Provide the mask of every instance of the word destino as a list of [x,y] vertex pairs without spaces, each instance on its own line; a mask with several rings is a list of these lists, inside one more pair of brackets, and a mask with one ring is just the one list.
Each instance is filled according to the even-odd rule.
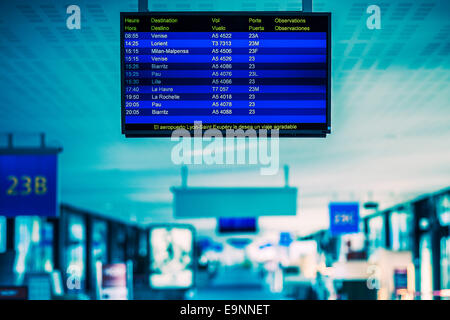
[[[264,305],[260,304],[254,305],[231,305],[225,304],[223,310],[224,315],[268,315],[270,305]],[[223,309],[215,309],[215,307],[208,307],[196,306],[188,304],[180,308],[180,315],[204,315],[210,318],[214,312],[222,313],[222,310]]]

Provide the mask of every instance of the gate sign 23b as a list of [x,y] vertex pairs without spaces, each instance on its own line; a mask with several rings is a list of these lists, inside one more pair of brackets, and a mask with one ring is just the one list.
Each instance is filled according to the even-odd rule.
[[330,221],[330,230],[331,234],[335,235],[353,233],[357,233],[359,230],[359,203],[353,202],[346,203],[329,203]]
[[57,155],[48,155],[50,154],[36,155],[8,154],[6,155],[0,155],[0,216],[6,216],[10,217],[21,216],[57,216]]

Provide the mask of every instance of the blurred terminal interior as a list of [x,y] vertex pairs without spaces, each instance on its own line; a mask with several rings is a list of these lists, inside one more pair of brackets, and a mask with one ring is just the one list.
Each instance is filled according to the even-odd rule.
[[[104,298],[145,299],[216,299],[227,298],[227,290],[240,290],[243,300],[248,289],[248,298],[288,299],[450,299],[450,187],[438,192],[426,195],[381,211],[377,210],[375,203],[365,203],[373,212],[360,220],[361,230],[357,233],[334,235],[327,229],[302,236],[281,232],[279,241],[257,240],[254,223],[242,222],[249,228],[236,235],[228,235],[224,221],[217,236],[212,238],[193,234],[192,260],[188,264],[195,276],[176,287],[169,286],[164,290],[152,279],[151,250],[152,237],[151,230],[165,225],[143,226],[125,223],[62,203],[57,218],[23,216],[14,218],[0,217],[0,292],[4,298],[25,296],[31,299],[100,299]],[[127,289],[124,295],[119,292],[105,293],[105,276],[101,270],[101,265],[111,267],[113,273],[122,266],[126,277],[122,286]],[[167,224],[169,228],[191,228],[180,224]],[[112,287],[121,285],[113,282]]]

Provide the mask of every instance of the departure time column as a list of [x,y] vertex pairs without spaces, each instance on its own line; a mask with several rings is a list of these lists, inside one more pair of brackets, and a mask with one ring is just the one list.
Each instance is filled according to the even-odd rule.
[[125,18],[124,25],[124,45],[125,49],[124,66],[125,70],[124,74],[125,80],[125,103],[126,115],[139,115],[140,97],[139,94],[140,87],[139,70],[140,69],[139,60],[140,49],[138,48],[139,44],[139,32],[140,18]]

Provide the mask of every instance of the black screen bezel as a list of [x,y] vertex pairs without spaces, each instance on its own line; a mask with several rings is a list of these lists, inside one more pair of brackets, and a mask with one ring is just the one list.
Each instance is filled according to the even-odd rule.
[[[124,30],[123,26],[125,17],[130,16],[146,16],[193,15],[265,15],[269,16],[272,15],[287,16],[298,15],[307,17],[316,16],[324,16],[328,17],[327,46],[327,88],[326,111],[326,122],[321,129],[308,128],[293,130],[289,130],[283,129],[279,130],[279,137],[319,137],[324,138],[327,134],[331,133],[331,12],[313,12],[291,11],[220,11],[184,12],[168,11],[166,12],[120,12],[120,29],[121,85],[121,127],[122,133],[127,137],[159,137],[164,138],[171,137],[173,130],[152,130],[138,129],[132,130],[128,129],[125,120],[125,71],[124,58],[125,54],[124,45]],[[226,130],[220,130],[225,137]],[[191,137],[194,133],[194,130],[190,130]],[[299,125],[306,125],[304,124],[296,124]]]

